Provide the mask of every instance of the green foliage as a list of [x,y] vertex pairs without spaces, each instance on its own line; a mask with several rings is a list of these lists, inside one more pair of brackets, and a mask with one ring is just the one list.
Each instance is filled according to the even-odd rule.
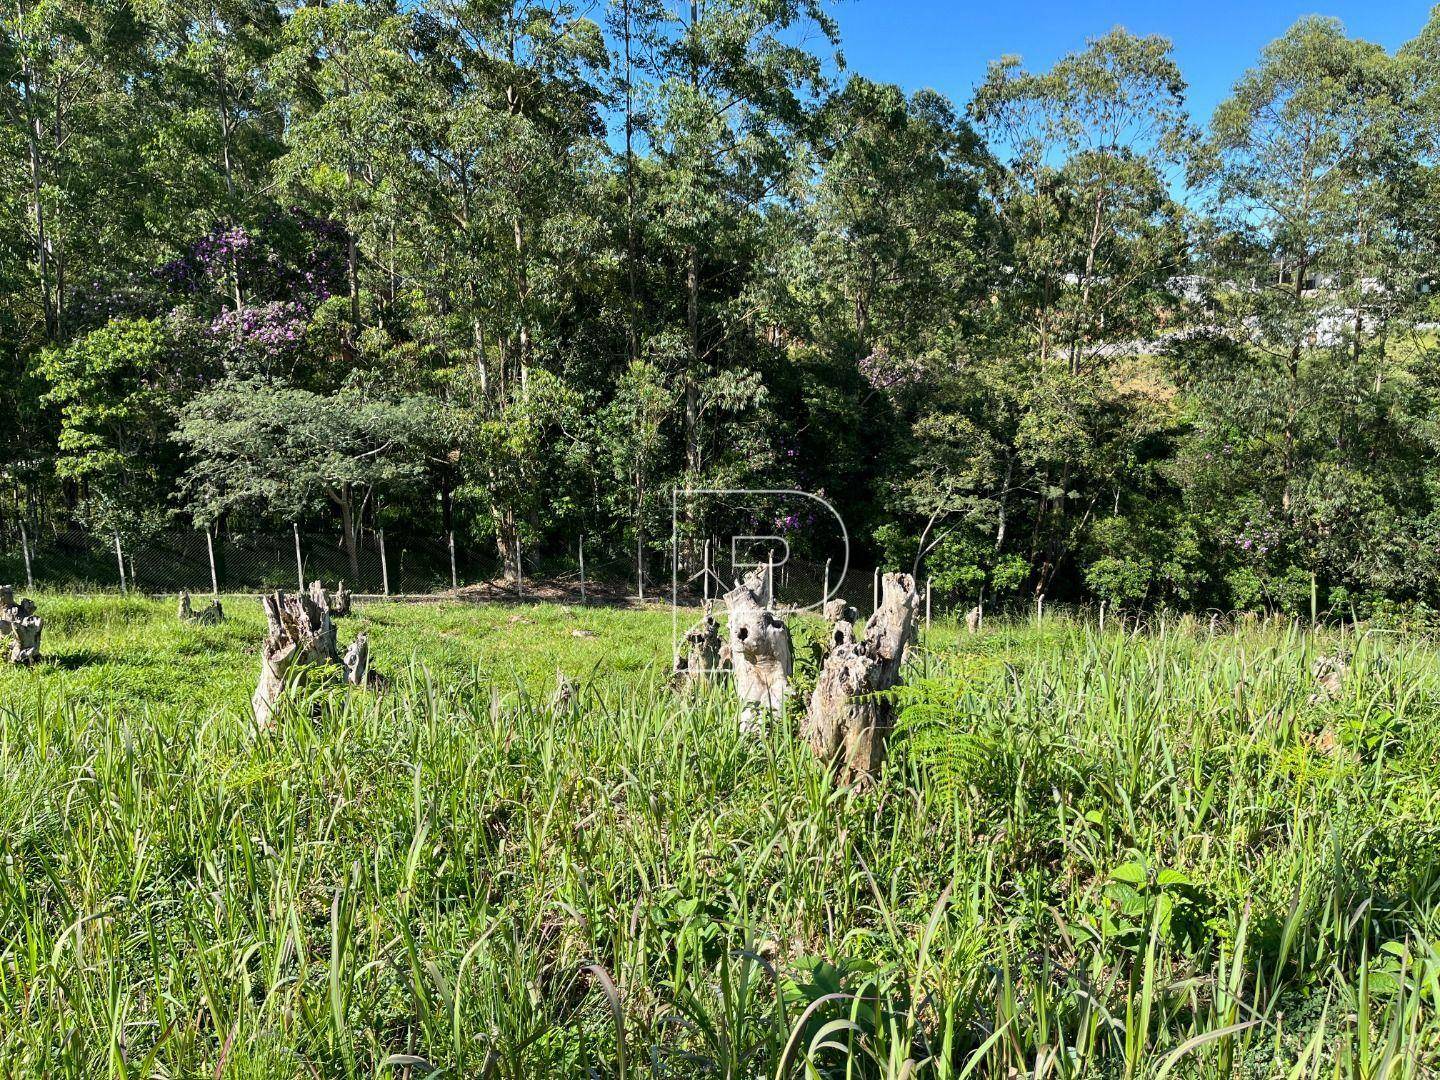
[[[608,555],[658,560],[668,525],[667,489],[802,488],[832,500],[857,540],[855,563],[918,565],[946,598],[1034,596],[1128,606],[1308,608],[1312,585],[1320,606],[1370,612],[1440,606],[1434,250],[1440,231],[1440,19],[1395,52],[1349,36],[1336,20],[1306,17],[1267,47],[1199,131],[1171,42],[1114,28],[1038,67],[1004,56],[964,103],[837,72],[838,26],[818,0],[606,3],[455,0],[187,6],[156,0],[117,10],[85,0],[24,1],[0,14],[7,80],[0,112],[0,470],[34,532],[82,523],[105,532],[145,532],[169,519],[246,528],[289,518],[348,539],[378,527],[493,544],[507,564],[571,552],[580,534]],[[750,511],[688,506],[678,528],[682,563]],[[340,448],[312,469],[302,442],[273,434],[295,420],[317,432],[317,401],[356,413],[318,441]],[[804,556],[824,546],[798,525],[787,539]],[[0,544],[19,530],[7,511]]]

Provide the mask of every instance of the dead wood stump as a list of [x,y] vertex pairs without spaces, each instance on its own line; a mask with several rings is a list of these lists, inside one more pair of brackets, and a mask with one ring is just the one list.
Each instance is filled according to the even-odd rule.
[[884,694],[898,684],[906,648],[913,637],[918,598],[913,577],[907,574],[893,573],[884,575],[881,605],[866,623],[863,639],[853,639],[853,625],[837,619],[831,638],[837,641],[824,662],[801,731],[814,752],[831,766],[843,782],[862,786],[874,781],[884,760],[887,739],[894,722],[894,703]]
[[729,616],[729,650],[737,694],[747,705],[778,713],[783,707],[793,669],[791,635],[784,621],[764,604],[770,594],[767,569],[758,567],[723,597]]
[[966,618],[966,625],[968,633],[972,634],[976,634],[980,629],[983,617],[983,609],[978,605],[968,611]]
[[1334,654],[1318,657],[1312,665],[1311,673],[1318,686],[1318,690],[1310,695],[1306,702],[1312,705],[1320,702],[1337,700],[1341,696],[1350,668],[1350,656],[1342,651]]
[[218,597],[213,599],[206,608],[196,611],[192,608],[192,600],[188,591],[182,590],[179,596],[177,615],[178,619],[182,622],[200,625],[216,625],[224,620],[223,610]]
[[9,660],[13,664],[32,665],[39,661],[43,628],[43,621],[36,613],[36,605],[29,597],[16,602],[12,586],[0,586],[0,633],[10,639]]
[[339,582],[335,594],[328,594],[320,580],[316,580],[309,585],[309,593],[311,600],[320,608],[326,611],[334,618],[348,617],[351,613],[352,597],[343,580]]
[[266,728],[273,724],[275,708],[289,673],[297,667],[339,667],[350,685],[374,686],[377,678],[369,669],[368,638],[360,633],[342,658],[338,652],[335,628],[328,608],[318,604],[312,595],[277,592],[262,598],[269,629],[261,648],[261,674],[252,698],[252,710],[257,727]]
[[674,676],[677,683],[688,686],[695,686],[720,673],[723,647],[718,625],[708,605],[700,622],[690,628],[685,635],[686,652],[677,657]]
[[854,625],[859,616],[858,610],[842,599],[835,599],[826,603],[823,609],[823,616],[831,625],[821,656],[822,663],[837,646],[854,643]]

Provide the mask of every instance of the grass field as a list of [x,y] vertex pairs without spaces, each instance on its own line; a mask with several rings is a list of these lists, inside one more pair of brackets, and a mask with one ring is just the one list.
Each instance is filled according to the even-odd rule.
[[[942,626],[915,653],[888,772],[870,793],[838,791],[794,736],[794,717],[746,737],[724,692],[687,698],[668,690],[669,612],[521,607],[367,605],[341,626],[342,644],[363,626],[391,686],[382,697],[320,685],[289,703],[274,731],[257,735],[247,722],[263,620],[255,601],[231,600],[223,627],[180,627],[166,602],[44,598],[46,664],[0,672],[0,1066],[11,1076],[974,1077],[1426,1077],[1440,1064],[1440,656],[1426,643],[1383,634],[1348,639],[1353,669],[1338,700],[1312,701],[1311,661],[1338,641],[1250,623],[1217,637],[1193,622],[1133,636],[1056,619],[963,637]],[[557,713],[546,704],[557,666],[583,682],[579,700]]]

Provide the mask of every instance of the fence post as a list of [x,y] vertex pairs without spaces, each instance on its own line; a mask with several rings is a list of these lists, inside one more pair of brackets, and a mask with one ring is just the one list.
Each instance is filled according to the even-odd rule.
[[292,522],[297,572],[297,578],[299,591],[302,595],[305,591],[305,587],[300,535],[298,528],[298,522]]
[[382,591],[384,596],[389,597],[390,593],[384,531],[383,528],[378,530],[378,537],[382,574]]
[[767,568],[766,583],[767,593],[766,608],[773,608],[774,604],[774,592],[775,588],[774,573],[773,548],[767,552]]
[[31,559],[31,555],[28,543],[28,538],[22,518],[19,522],[20,536],[26,576],[27,588],[33,591],[34,586]]
[[582,533],[579,538],[579,559],[580,587],[582,599],[582,604],[588,603],[584,551],[584,534]]
[[880,593],[880,570],[878,565],[873,572],[872,595],[872,610],[878,610]]
[[703,544],[702,566],[703,598],[707,606],[709,602],[711,538],[707,538]]
[[825,563],[823,584],[822,601],[822,612],[824,604],[829,602],[830,596],[830,577],[831,559],[827,558]]
[[637,577],[637,596],[639,600],[643,602],[644,598],[644,576],[642,534],[637,529],[636,561]]
[[207,551],[212,582],[212,593],[214,597],[218,599],[218,577],[213,545],[213,539],[208,526],[205,530],[207,545]]
[[1105,620],[1106,602],[1105,600],[1101,600],[1099,608],[1099,633],[1103,634],[1104,630]]
[[931,629],[932,599],[932,581],[927,577],[926,585],[925,604],[925,622],[927,637]]
[[458,576],[456,559],[454,535],[453,530],[447,533],[452,585],[452,590],[458,591]]
[[122,595],[128,594],[124,559],[121,544],[120,536],[118,530],[113,533],[114,545],[120,577],[120,587]]

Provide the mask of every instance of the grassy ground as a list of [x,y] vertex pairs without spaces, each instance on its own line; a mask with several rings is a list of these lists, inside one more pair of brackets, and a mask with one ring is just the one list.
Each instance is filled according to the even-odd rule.
[[[1440,659],[1428,645],[1375,635],[1348,641],[1353,670],[1338,701],[1311,701],[1310,662],[1338,642],[1260,625],[1217,636],[1193,623],[1133,637],[1056,620],[962,637],[943,627],[916,653],[889,772],[871,793],[838,792],[782,721],[761,737],[741,736],[724,693],[685,699],[666,688],[670,614],[548,607],[368,606],[341,626],[342,643],[363,626],[393,687],[381,698],[320,686],[294,701],[273,733],[256,736],[245,721],[262,621],[256,603],[233,601],[224,627],[183,629],[161,603],[45,598],[47,664],[34,671],[0,670],[0,1062],[9,1075],[242,1076],[873,1076],[1422,1077],[1439,1070]],[[557,666],[584,681],[580,699],[557,715],[545,703]]]

